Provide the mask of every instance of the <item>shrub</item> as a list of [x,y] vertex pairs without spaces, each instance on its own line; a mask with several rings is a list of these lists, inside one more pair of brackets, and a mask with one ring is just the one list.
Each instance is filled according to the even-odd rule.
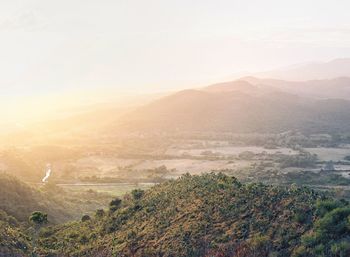
[[39,211],[34,211],[36,212],[33,212],[29,218],[29,220],[37,225],[41,225],[48,222],[47,216],[48,215]]
[[83,215],[81,219],[82,222],[85,222],[91,219],[89,215]]
[[97,211],[96,209],[95,216],[99,218],[104,216],[105,215],[105,211],[102,209],[98,209]]
[[131,193],[134,200],[138,200],[141,199],[144,194],[144,190],[138,189],[133,189]]
[[117,198],[113,200],[112,200],[109,205],[110,206],[109,210],[113,212],[120,208],[122,201],[121,199]]
[[334,255],[342,257],[349,256],[350,252],[350,242],[346,241],[341,241],[341,242],[334,244],[331,247],[331,251]]

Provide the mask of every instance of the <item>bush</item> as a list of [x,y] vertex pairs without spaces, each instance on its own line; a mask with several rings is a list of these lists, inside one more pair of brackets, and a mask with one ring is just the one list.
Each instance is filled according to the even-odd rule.
[[349,232],[348,221],[347,219],[350,214],[350,207],[347,207],[343,208],[337,208],[328,213],[321,219],[316,223],[316,232],[323,234],[323,233],[327,236],[333,239],[339,237],[341,237],[344,233]]
[[337,208],[342,206],[343,205],[340,201],[336,201],[329,199],[328,200],[318,201],[317,201],[316,205],[317,209],[316,214],[321,217],[322,217],[327,213]]
[[85,222],[91,219],[89,215],[83,215],[81,219],[82,222]]
[[96,209],[95,216],[99,218],[104,216],[105,215],[105,211],[102,209],[98,209],[97,211]]
[[110,206],[109,210],[113,212],[120,208],[122,201],[121,199],[117,198],[113,200],[112,200],[109,205]]
[[349,256],[350,252],[350,242],[346,241],[342,241],[342,242],[334,244],[331,247],[331,251],[334,255],[342,257]]
[[36,212],[33,212],[29,218],[29,220],[37,225],[41,225],[47,223],[48,221],[47,217],[48,215],[39,211],[34,211]]
[[144,190],[138,189],[133,189],[131,193],[134,200],[138,200],[141,199],[144,194]]

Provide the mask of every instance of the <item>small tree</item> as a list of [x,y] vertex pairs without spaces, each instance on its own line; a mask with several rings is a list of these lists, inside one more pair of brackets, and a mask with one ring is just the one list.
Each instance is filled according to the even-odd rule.
[[34,211],[29,218],[29,221],[33,223],[34,225],[35,232],[34,237],[34,246],[35,246],[37,241],[38,235],[39,232],[41,227],[48,222],[47,215],[46,213],[43,213],[39,211]]
[[39,211],[34,211],[36,212],[33,212],[29,218],[30,221],[35,224],[35,226],[40,228],[42,225],[47,223],[48,221],[47,216],[48,215]]

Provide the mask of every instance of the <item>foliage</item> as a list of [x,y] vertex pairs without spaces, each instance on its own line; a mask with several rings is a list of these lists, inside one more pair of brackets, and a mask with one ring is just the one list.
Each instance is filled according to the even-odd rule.
[[132,195],[134,200],[140,200],[144,194],[144,191],[140,189],[135,189],[131,191],[131,195]]
[[109,206],[110,211],[114,212],[115,211],[121,206],[122,200],[118,198],[113,199],[110,203]]
[[48,222],[47,215],[48,217],[48,215],[39,211],[34,211],[36,212],[33,212],[29,218],[30,221],[37,225],[39,225],[39,226],[44,224]]
[[298,167],[303,168],[316,166],[315,165],[317,158],[317,156],[308,152],[304,151],[300,151],[300,154],[296,155],[281,155],[281,157],[276,161],[280,163],[281,168],[292,167]]
[[91,219],[89,215],[86,214],[82,216],[81,221],[84,222],[85,222]]
[[4,212],[0,210],[0,256],[27,256],[31,251],[31,245],[30,238],[23,232],[24,228],[20,226],[18,221],[13,217],[8,215]]
[[15,217],[18,221],[27,222],[30,215],[35,211],[39,211],[47,213],[50,218],[50,223],[55,224],[66,222],[73,219],[80,219],[82,212],[89,212],[105,206],[111,198],[110,196],[93,192],[89,192],[73,193],[65,191],[54,184],[49,183],[39,189],[35,189],[27,184],[21,181],[15,177],[4,173],[0,173],[0,210],[4,211],[9,215]]
[[[40,256],[99,256],[103,257],[120,256],[180,256],[252,257],[265,256],[311,256],[350,256],[350,204],[342,200],[334,200],[305,187],[294,185],[288,187],[272,186],[256,183],[243,184],[233,177],[212,173],[199,176],[184,175],[178,179],[159,184],[146,191],[136,190],[130,195],[125,195],[123,200],[118,198],[113,200],[110,206],[117,206],[116,210],[107,214],[101,209],[88,218],[83,218],[83,222],[77,221],[43,228],[34,244],[25,234],[21,228],[10,224],[10,218],[0,213],[6,228],[0,226],[0,235],[7,239],[2,244],[9,250],[23,254],[31,252],[31,244],[36,245],[34,253]],[[19,242],[17,246],[12,243]]]
[[[297,187],[285,188],[254,183],[242,184],[234,178],[221,174],[208,174],[200,176],[185,175],[178,179],[160,184],[147,191],[134,190],[131,199],[127,197],[123,200],[123,204],[114,212],[101,218],[93,218],[89,221],[82,223],[74,223],[58,226],[52,228],[50,237],[44,237],[40,238],[42,254],[61,254],[71,256],[266,256],[270,254],[280,256],[289,256],[301,243],[301,236],[313,228],[313,221],[316,217],[316,203],[320,196],[310,189]],[[303,218],[294,218],[302,214]]]

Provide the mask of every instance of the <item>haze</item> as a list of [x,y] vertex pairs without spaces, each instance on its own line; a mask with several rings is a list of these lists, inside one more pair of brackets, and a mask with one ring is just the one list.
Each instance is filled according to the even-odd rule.
[[[318,1],[317,6],[311,1],[219,1],[84,1],[80,0],[52,2],[37,0],[17,1],[0,1],[0,71],[1,128],[23,127],[27,121],[36,122],[49,119],[55,119],[67,113],[74,114],[83,107],[110,104],[119,108],[132,102],[142,105],[140,95],[151,94],[141,99],[156,99],[154,93],[168,94],[186,88],[196,88],[219,82],[295,64],[314,62],[325,62],[350,56],[350,19],[347,12],[350,6],[347,1]],[[335,64],[335,70],[341,71],[326,78],[348,75],[346,62],[342,70]],[[283,78],[274,74],[264,77]],[[308,69],[303,75],[310,74]]]
[[263,71],[290,64],[314,61],[326,61],[337,58],[350,56],[350,19],[348,13],[350,6],[348,1],[300,1],[163,1],[106,1],[67,0],[59,1],[30,0],[22,1],[5,0],[0,2],[0,65],[1,73],[0,82],[2,94],[29,94],[47,92],[59,92],[65,89],[112,88],[129,92],[157,92],[192,87],[224,79],[243,72]]
[[165,256],[188,257],[317,257],[350,256],[350,1],[340,0],[221,0],[59,0],[0,0],[0,256],[15,257],[42,256],[109,257],[113,256],[154,257]]

